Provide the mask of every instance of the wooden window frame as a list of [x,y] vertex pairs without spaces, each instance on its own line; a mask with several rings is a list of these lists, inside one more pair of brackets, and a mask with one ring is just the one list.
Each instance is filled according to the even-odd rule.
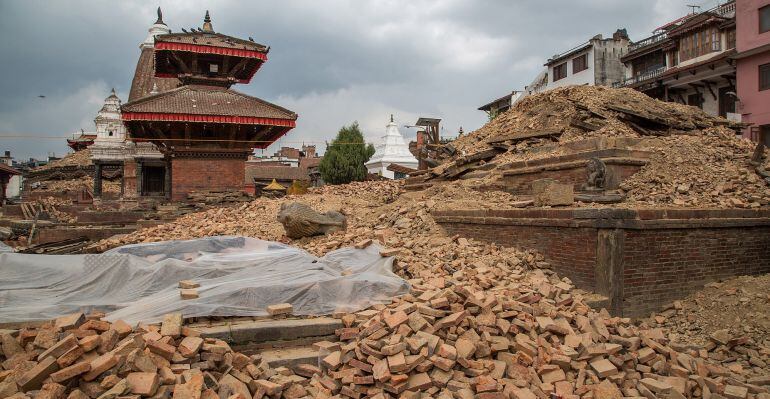
[[[587,58],[587,53],[576,57],[572,59],[573,73],[573,75],[577,73],[588,69]],[[582,61],[582,65],[578,62],[578,61]]]
[[[770,63],[766,63],[758,66],[758,91],[770,90]],[[764,71],[765,78],[763,82],[763,73]]]
[[[553,80],[555,82],[559,80],[563,79],[567,77],[567,61],[562,63],[554,66],[553,69],[554,73]],[[563,68],[563,75],[558,77],[557,72],[562,66]]]
[[[770,32],[770,5],[766,5],[759,8],[758,11],[758,31],[760,34]],[[764,12],[766,19],[767,17],[765,30],[762,29],[762,18]]]

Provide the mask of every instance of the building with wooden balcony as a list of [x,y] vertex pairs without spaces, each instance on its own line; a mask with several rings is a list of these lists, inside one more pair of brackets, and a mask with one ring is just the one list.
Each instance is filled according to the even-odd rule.
[[736,39],[735,2],[731,1],[706,11],[685,16],[656,29],[651,36],[628,45],[628,53],[621,58],[625,66],[625,78],[612,87],[630,87],[662,100],[678,102],[699,107],[710,114],[739,119],[735,111],[736,89],[736,75],[735,62],[732,57],[735,53]]

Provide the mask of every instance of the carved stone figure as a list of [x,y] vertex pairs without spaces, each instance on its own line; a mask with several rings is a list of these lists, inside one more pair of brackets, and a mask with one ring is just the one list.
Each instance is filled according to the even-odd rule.
[[295,202],[291,203],[283,203],[277,217],[278,221],[283,225],[286,232],[286,236],[293,239],[318,235],[322,235],[346,229],[347,225],[345,216],[339,212],[333,211],[329,211],[325,213],[320,213],[314,210],[309,206],[302,203]]
[[594,157],[589,160],[586,166],[588,171],[587,182],[585,186],[585,190],[591,190],[596,191],[605,189],[605,183],[606,167],[604,163],[601,159]]

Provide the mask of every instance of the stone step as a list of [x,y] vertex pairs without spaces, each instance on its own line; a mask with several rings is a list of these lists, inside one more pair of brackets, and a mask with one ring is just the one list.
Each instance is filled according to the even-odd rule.
[[316,341],[327,340],[334,335],[335,330],[343,327],[341,320],[328,317],[319,317],[307,319],[293,319],[245,321],[241,321],[228,324],[208,326],[190,326],[202,332],[202,337],[210,337],[224,340],[236,346],[243,345],[253,345],[263,343],[268,343],[272,346],[287,346],[279,344],[282,342],[303,341],[299,344],[305,344],[309,341]]

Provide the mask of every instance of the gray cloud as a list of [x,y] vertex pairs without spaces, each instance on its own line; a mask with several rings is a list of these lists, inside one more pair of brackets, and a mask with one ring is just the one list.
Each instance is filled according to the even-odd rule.
[[[634,40],[647,36],[652,29],[686,12],[685,0],[542,0],[538,1],[406,0],[359,1],[349,0],[304,1],[263,0],[258,2],[181,0],[146,1],[6,0],[0,4],[3,61],[0,65],[0,135],[64,136],[82,128],[93,129],[92,119],[112,86],[125,101],[139,51],[138,45],[145,37],[159,3],[163,8],[165,21],[174,31],[200,25],[204,11],[209,8],[216,31],[240,37],[252,36],[257,41],[271,46],[270,59],[249,85],[236,85],[235,89],[272,101],[299,113],[298,127],[282,139],[280,144],[322,143],[332,138],[340,126],[358,119],[370,141],[381,135],[391,112],[401,124],[411,124],[421,115],[443,118],[444,135],[454,135],[461,125],[466,132],[482,126],[486,118],[476,107],[530,82],[549,56],[578,44],[598,33],[607,35],[624,26]],[[11,149],[18,157],[43,156],[48,152],[65,153],[64,140],[0,138],[0,149]],[[403,135],[412,136],[414,131],[401,128]]]

